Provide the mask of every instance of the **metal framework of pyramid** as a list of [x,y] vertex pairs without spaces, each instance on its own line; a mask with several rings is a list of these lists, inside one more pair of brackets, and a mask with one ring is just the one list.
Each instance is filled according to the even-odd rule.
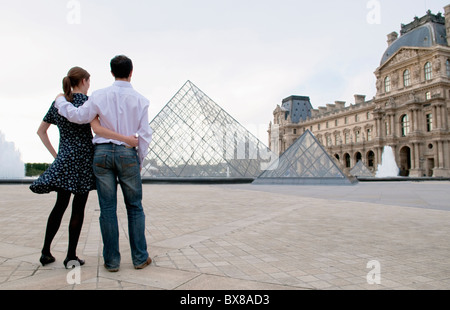
[[298,140],[281,155],[278,162],[261,174],[252,184],[274,184],[327,185],[349,185],[355,182],[349,179],[338,166],[311,132],[308,129]]
[[187,81],[184,85],[150,123],[154,132],[152,141],[149,147],[149,152],[144,162],[142,173],[144,179],[171,178],[175,179],[190,178],[256,178],[270,162],[274,158],[269,149],[217,104],[191,82]]

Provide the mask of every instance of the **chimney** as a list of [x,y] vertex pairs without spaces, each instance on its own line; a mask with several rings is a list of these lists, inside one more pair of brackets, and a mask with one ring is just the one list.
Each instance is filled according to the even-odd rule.
[[394,31],[394,32],[391,33],[387,35],[388,40],[387,41],[389,47],[398,37],[398,33]]
[[335,101],[336,110],[337,109],[341,109],[345,108],[345,106],[346,102],[344,101]]
[[365,97],[367,96],[363,95],[359,95],[358,94],[354,95],[355,100],[355,104],[358,104],[365,103]]
[[336,108],[335,104],[329,104],[325,105],[327,106],[327,111],[334,111]]
[[444,7],[445,13],[445,26],[446,28],[447,42],[450,47],[450,4]]

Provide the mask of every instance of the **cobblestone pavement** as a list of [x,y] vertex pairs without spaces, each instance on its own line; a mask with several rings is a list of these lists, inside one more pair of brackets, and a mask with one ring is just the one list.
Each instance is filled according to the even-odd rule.
[[168,185],[145,184],[143,202],[146,214],[148,248],[154,261],[147,269],[135,270],[132,266],[129,247],[126,211],[121,196],[118,207],[122,263],[119,273],[110,273],[103,268],[102,243],[99,225],[99,208],[95,191],[91,193],[86,210],[86,215],[77,254],[87,262],[79,269],[67,270],[63,267],[68,241],[69,207],[51,250],[58,261],[44,267],[38,262],[47,219],[55,201],[56,194],[37,195],[28,190],[28,185],[0,185],[0,290],[92,290],[96,289],[151,290],[398,290],[450,290],[450,202],[450,182],[361,183],[350,186],[265,186],[247,184],[235,185]]

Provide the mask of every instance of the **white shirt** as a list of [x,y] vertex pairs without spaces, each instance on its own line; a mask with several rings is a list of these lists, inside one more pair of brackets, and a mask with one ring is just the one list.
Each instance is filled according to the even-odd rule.
[[[87,101],[81,107],[77,108],[70,103],[66,101],[65,97],[60,97],[56,100],[55,105],[60,114],[72,122],[79,124],[86,124],[91,122],[98,115],[100,119],[100,124],[104,127],[121,134],[127,136],[138,134],[139,138],[138,152],[141,166],[142,167],[144,159],[148,152],[149,145],[152,139],[152,130],[149,125],[148,111],[149,107],[149,101],[132,88],[131,83],[123,81],[115,81],[113,85],[107,88],[93,92]],[[113,143],[119,145],[125,145],[125,143],[117,140],[107,139],[96,135],[93,140],[93,144],[98,144]]]

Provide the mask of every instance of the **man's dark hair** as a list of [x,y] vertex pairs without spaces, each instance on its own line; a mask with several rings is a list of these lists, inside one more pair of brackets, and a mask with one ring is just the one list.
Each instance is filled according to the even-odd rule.
[[123,55],[121,55],[114,57],[111,61],[110,66],[111,64],[111,71],[115,78],[128,78],[133,70],[133,64],[131,60],[127,57]]

